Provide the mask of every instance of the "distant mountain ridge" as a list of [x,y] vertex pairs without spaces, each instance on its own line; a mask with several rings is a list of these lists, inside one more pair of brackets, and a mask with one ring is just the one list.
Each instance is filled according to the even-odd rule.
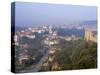
[[97,25],[97,20],[94,20],[90,21],[84,21],[83,24],[90,25]]
[[94,31],[97,31],[97,20],[92,20],[94,21],[85,21],[81,24],[85,26],[82,27],[86,28],[90,28]]

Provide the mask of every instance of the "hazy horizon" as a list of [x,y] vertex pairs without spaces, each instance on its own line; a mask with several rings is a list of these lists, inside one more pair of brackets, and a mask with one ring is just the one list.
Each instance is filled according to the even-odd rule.
[[26,26],[30,25],[28,26],[41,25],[46,25],[44,24],[51,25],[49,24],[53,25],[57,25],[68,24],[72,22],[74,23],[84,21],[89,21],[93,20],[91,21],[97,20],[97,7],[93,6],[86,6],[74,5],[56,4],[40,3],[23,2],[15,2],[15,25],[18,26],[25,26],[26,24]]

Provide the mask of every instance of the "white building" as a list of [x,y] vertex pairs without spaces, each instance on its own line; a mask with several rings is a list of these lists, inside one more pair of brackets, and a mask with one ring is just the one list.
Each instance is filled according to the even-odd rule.
[[18,35],[16,33],[14,36],[14,41],[15,45],[19,45],[18,40]]
[[27,35],[25,36],[31,39],[35,39],[36,36],[34,35]]

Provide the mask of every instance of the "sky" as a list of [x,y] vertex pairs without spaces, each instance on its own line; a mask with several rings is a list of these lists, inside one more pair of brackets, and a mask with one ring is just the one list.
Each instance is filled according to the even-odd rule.
[[55,25],[68,24],[72,22],[74,23],[75,22],[95,20],[97,20],[97,7],[93,6],[81,6],[77,5],[57,4],[40,3],[39,3],[23,2],[15,2],[15,25],[19,26],[23,26],[28,25],[26,26],[30,25],[28,26],[43,25]]

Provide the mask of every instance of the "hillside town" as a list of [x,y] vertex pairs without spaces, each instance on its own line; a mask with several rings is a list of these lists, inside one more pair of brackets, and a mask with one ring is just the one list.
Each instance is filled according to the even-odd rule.
[[56,54],[61,51],[64,43],[62,43],[63,41],[70,42],[80,40],[83,38],[85,41],[90,42],[90,41],[93,42],[97,42],[97,39],[95,34],[94,36],[92,30],[88,28],[84,29],[84,35],[82,36],[76,36],[75,34],[71,34],[68,36],[69,35],[63,36],[62,36],[58,34],[58,30],[52,26],[43,26],[41,27],[33,27],[35,28],[30,27],[20,31],[16,31],[15,35],[13,37],[14,42],[11,44],[15,47],[15,51],[16,67],[16,71],[21,72],[26,72],[26,70],[29,70],[29,72],[34,71],[34,72],[38,71],[42,71],[57,70],[61,70],[61,67],[55,58],[56,58]]

